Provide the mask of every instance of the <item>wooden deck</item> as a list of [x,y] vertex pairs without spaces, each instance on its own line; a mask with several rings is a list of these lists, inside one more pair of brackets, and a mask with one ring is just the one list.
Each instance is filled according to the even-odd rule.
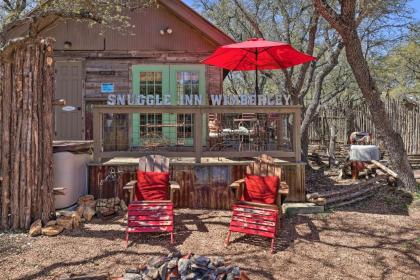
[[[231,205],[233,201],[233,196],[228,186],[233,181],[243,178],[246,170],[246,166],[253,160],[239,160],[223,158],[203,158],[200,163],[195,163],[195,158],[172,158],[170,165],[171,180],[175,180],[180,184],[181,190],[175,196],[174,202],[176,207],[190,208],[201,209],[199,208],[212,209],[231,209]],[[117,195],[123,199],[128,199],[128,194],[123,192],[123,186],[130,180],[135,178],[138,164],[138,158],[115,158],[101,163],[92,162],[89,166],[89,193],[96,197],[108,198]],[[305,164],[280,160],[276,160],[276,164],[282,166],[283,173],[282,180],[287,182],[290,188],[289,195],[287,199],[288,202],[305,202]],[[101,182],[108,174],[113,169],[117,174],[115,181],[103,182],[101,188]]]

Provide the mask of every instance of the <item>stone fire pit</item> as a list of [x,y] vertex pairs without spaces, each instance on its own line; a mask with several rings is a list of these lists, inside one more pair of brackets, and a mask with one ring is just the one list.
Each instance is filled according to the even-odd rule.
[[200,279],[219,280],[250,279],[243,273],[241,273],[239,267],[232,265],[225,261],[220,257],[213,257],[211,258],[198,255],[190,254],[183,256],[179,253],[172,253],[165,257],[157,257],[151,258],[147,264],[139,267],[127,268],[122,278],[116,278],[123,280],[145,280],[168,279],[175,280]]

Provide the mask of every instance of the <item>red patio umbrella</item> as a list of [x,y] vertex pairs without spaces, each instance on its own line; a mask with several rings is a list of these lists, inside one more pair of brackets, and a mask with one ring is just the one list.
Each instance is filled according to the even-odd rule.
[[221,67],[233,71],[241,71],[256,70],[256,94],[259,94],[258,85],[258,70],[269,70],[286,68],[305,63],[316,59],[316,58],[298,51],[288,44],[279,42],[268,41],[262,38],[252,38],[244,42],[222,46],[217,49],[211,56],[202,61],[205,64]]

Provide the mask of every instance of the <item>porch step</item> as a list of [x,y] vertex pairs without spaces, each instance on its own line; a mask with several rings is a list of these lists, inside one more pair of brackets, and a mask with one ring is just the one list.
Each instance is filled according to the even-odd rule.
[[320,206],[313,203],[306,202],[304,203],[284,203],[284,212],[288,215],[309,214],[313,214],[320,213],[324,212],[324,206]]

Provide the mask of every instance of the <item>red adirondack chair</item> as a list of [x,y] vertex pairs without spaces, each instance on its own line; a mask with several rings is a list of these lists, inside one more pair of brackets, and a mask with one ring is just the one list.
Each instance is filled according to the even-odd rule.
[[[288,195],[289,187],[285,182],[281,182],[281,167],[275,164],[273,159],[267,155],[263,155],[254,162],[249,165],[246,172],[247,177],[234,182],[230,186],[235,195],[236,200],[233,206],[233,212],[228,234],[225,242],[225,246],[229,245],[231,233],[236,232],[261,236],[271,238],[271,253],[274,253],[275,245],[275,239],[277,235],[278,223],[280,217],[282,213],[282,204]],[[270,202],[271,203],[263,203],[259,200]],[[246,182],[251,184],[247,186]]]
[[[137,174],[138,180],[133,180],[126,184],[124,188],[130,192],[130,202],[128,208],[128,217],[126,233],[126,248],[128,245],[129,234],[134,233],[163,232],[170,232],[171,240],[171,244],[174,243],[174,207],[173,203],[174,193],[180,189],[179,184],[173,181],[169,181],[169,159],[159,155],[149,155],[139,159],[139,168]],[[170,197],[164,197],[166,192]]]

